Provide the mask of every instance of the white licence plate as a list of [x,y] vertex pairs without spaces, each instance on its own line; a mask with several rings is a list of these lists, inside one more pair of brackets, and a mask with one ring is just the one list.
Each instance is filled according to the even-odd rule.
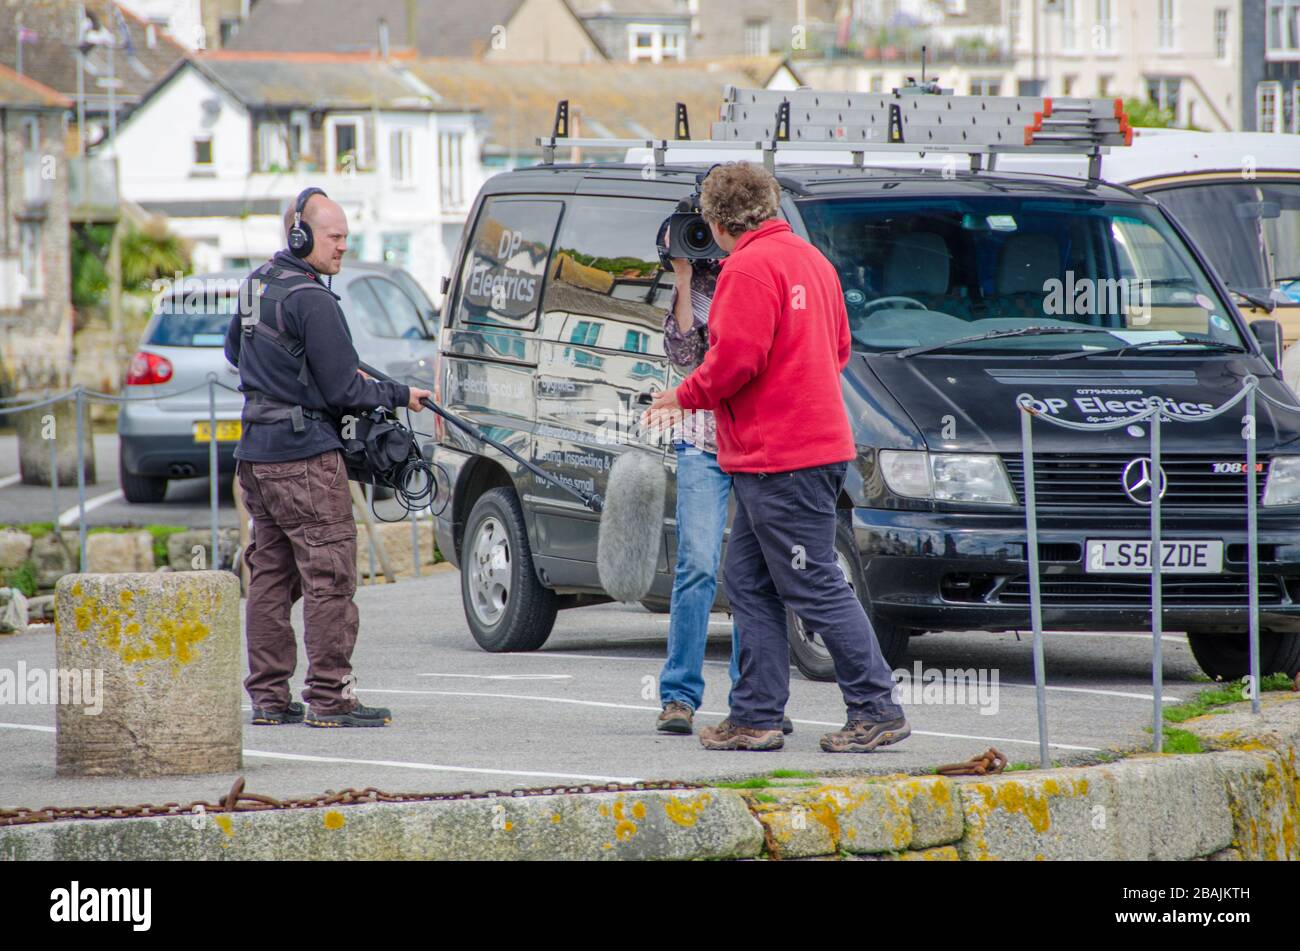
[[[1147,540],[1121,540],[1107,539],[1087,541],[1086,572],[1091,573],[1111,573],[1150,574],[1151,541]],[[1221,540],[1190,541],[1186,540],[1162,540],[1161,571],[1165,574],[1214,574],[1222,571],[1223,544]]]

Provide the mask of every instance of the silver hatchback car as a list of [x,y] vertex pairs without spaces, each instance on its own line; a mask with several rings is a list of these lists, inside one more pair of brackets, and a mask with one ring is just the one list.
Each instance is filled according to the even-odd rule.
[[[238,371],[223,357],[226,330],[237,309],[239,284],[247,272],[226,271],[189,278],[173,295],[160,297],[126,373],[124,395],[139,398],[123,403],[118,418],[120,483],[126,500],[135,503],[163,502],[169,480],[208,476],[210,438],[218,442],[218,472],[234,472],[233,454],[241,433],[242,395],[231,390],[239,385]],[[333,281],[360,359],[401,381],[431,389],[437,326],[434,304],[406,271],[376,263],[348,262]],[[210,433],[207,375],[214,372],[220,385],[216,389],[216,433]],[[415,416],[416,430],[428,428]]]

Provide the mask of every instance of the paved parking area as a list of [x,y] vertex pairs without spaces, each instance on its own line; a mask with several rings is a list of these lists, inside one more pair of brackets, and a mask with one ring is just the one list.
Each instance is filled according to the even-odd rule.
[[[790,707],[796,730],[779,753],[706,752],[696,738],[656,735],[657,689],[668,619],[635,606],[607,605],[560,613],[555,632],[542,650],[530,654],[490,655],[475,646],[463,618],[457,571],[446,567],[422,578],[360,590],[362,630],[354,659],[363,700],[394,709],[394,724],[383,730],[318,730],[303,726],[244,728],[247,789],[280,797],[371,785],[390,791],[461,791],[647,779],[733,778],[779,768],[826,773],[920,771],[981,753],[992,744],[1016,761],[1038,762],[1030,635],[935,634],[913,639],[907,669],[978,669],[997,677],[996,705],[955,704],[923,694],[906,705],[914,734],[900,745],[866,755],[827,755],[818,749],[819,734],[842,724],[843,706],[836,685],[808,681],[792,670]],[[1149,636],[1099,633],[1049,635],[1047,650],[1048,714],[1054,760],[1084,763],[1105,748],[1149,745],[1152,709]],[[0,805],[107,804],[214,799],[228,789],[236,774],[134,781],[55,778],[54,707],[0,706]],[[711,624],[705,705],[698,722],[712,723],[724,716],[729,620],[718,614]],[[1190,696],[1200,685],[1185,639],[1173,633],[1164,641],[1166,703]],[[0,639],[0,667],[54,665],[53,635],[33,633]]]

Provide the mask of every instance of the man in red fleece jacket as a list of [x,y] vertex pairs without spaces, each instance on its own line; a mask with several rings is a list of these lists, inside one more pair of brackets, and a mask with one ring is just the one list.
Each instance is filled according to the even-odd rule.
[[732,475],[737,504],[725,561],[725,586],[739,633],[739,678],[733,687],[730,717],[699,734],[708,749],[774,750],[783,747],[782,720],[789,692],[786,604],[823,638],[831,654],[848,713],[845,728],[821,737],[821,748],[829,752],[865,752],[900,741],[911,733],[902,709],[892,698],[893,681],[865,612],[838,567],[835,554],[836,504],[850,462],[857,453],[841,392],[840,374],[850,358],[851,342],[839,279],[830,261],[777,217],[780,192],[775,178],[758,164],[735,162],[713,168],[701,188],[701,211],[721,248],[729,252],[716,287],[709,324],[710,347],[704,361],[681,385],[660,395],[649,410],[654,416],[683,409],[716,410],[719,467]]

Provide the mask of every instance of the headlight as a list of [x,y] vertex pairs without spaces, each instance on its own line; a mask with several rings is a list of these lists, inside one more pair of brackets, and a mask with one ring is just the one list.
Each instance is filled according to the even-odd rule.
[[889,488],[898,495],[910,498],[928,499],[933,497],[927,458],[928,454],[924,452],[882,450],[879,455],[880,463],[884,479]]
[[936,453],[930,455],[935,499],[943,500],[997,504],[1013,504],[1015,500],[1000,459],[994,455]]
[[1300,456],[1277,456],[1272,459],[1269,466],[1262,502],[1263,506],[1275,506],[1300,504]]
[[903,497],[989,504],[1015,504],[1015,498],[1001,460],[997,456],[988,454],[936,453],[885,450],[879,453],[883,479],[892,491]]

